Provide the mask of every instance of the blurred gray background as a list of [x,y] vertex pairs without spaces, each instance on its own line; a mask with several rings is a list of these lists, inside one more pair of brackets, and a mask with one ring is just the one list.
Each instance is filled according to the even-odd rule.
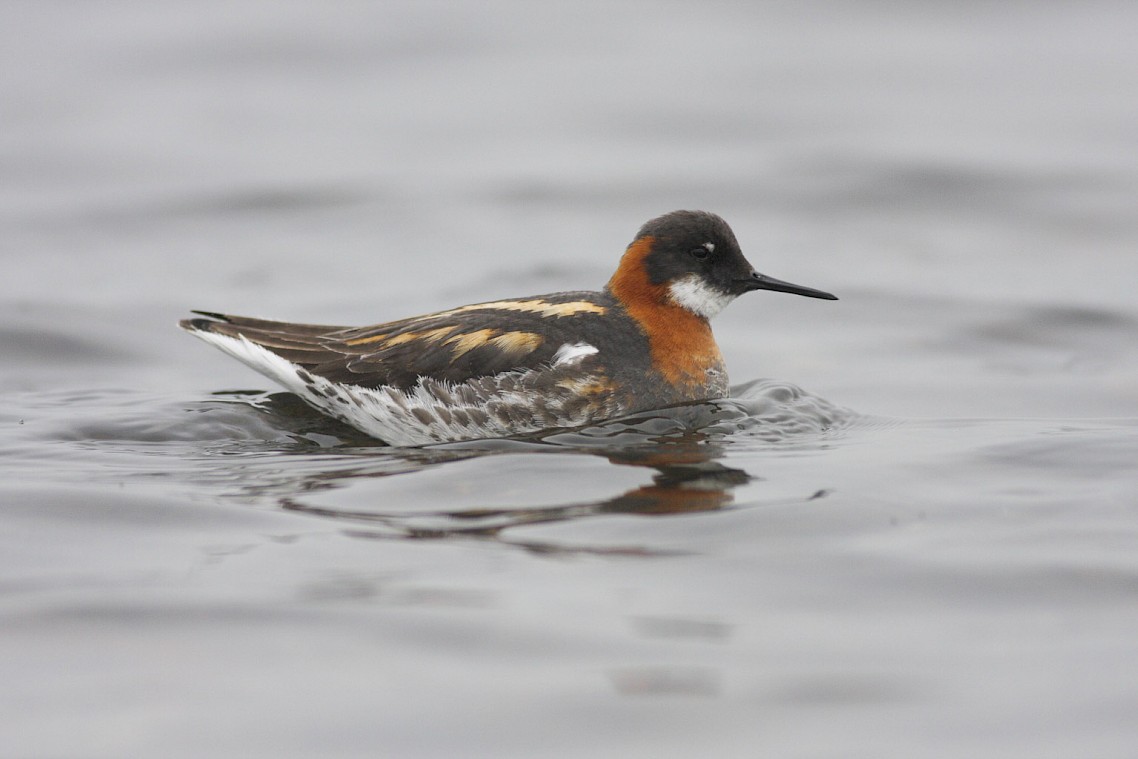
[[[548,756],[1133,757],[1135,748],[1138,441],[1138,4],[1131,2],[380,2],[4,0],[0,13],[0,753],[6,756]],[[765,292],[738,300],[715,323],[733,381],[769,377],[853,410],[851,427],[773,441],[756,434],[716,435],[693,461],[725,476],[694,489],[659,487],[667,465],[567,447],[418,452],[348,447],[298,412],[218,391],[271,389],[268,381],[176,330],[190,308],[337,324],[377,322],[476,301],[601,286],[643,221],[679,207],[722,213],[760,272],[839,294],[836,304]],[[416,524],[438,525],[455,505],[496,510],[522,524],[476,539],[402,540]],[[613,514],[605,505],[662,491],[675,514]],[[532,524],[527,508],[568,506],[568,517]],[[681,508],[701,492],[723,508]]]
[[[841,310],[780,295],[750,299],[725,313],[718,327],[736,381],[764,375],[792,379],[857,407],[902,414],[1062,413],[1072,394],[1043,387],[1033,403],[997,387],[954,400],[952,387],[913,402],[875,382],[883,368],[936,384],[948,374],[1049,374],[1095,364],[1078,343],[1104,342],[1111,366],[1135,377],[1132,349],[1122,355],[1107,346],[1132,339],[1138,262],[1138,51],[1132,41],[1138,10],[1129,3],[759,3],[587,2],[564,7],[522,3],[132,3],[8,2],[0,10],[0,233],[5,272],[0,293],[9,325],[135,356],[135,361],[88,362],[81,370],[120,384],[156,361],[150,382],[187,381],[189,387],[249,376],[169,329],[189,307],[335,323],[375,322],[481,299],[601,286],[641,222],[674,208],[705,208],[727,217],[759,271],[839,293]],[[21,375],[3,374],[4,387],[53,381],[42,364],[69,358],[32,351]],[[1103,387],[1109,397],[1066,408],[1069,414],[1103,414],[1135,400],[1133,392]],[[180,363],[177,379],[161,376],[172,360]]]

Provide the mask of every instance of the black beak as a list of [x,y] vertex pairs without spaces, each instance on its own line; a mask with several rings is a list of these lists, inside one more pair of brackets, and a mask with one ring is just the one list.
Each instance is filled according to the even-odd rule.
[[744,292],[756,290],[769,290],[794,294],[809,297],[830,300],[839,300],[835,295],[815,289],[794,284],[763,275],[752,271],[750,277],[746,279],[736,280]]

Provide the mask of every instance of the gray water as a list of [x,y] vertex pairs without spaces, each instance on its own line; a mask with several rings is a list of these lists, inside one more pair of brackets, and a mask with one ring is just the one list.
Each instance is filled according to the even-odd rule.
[[[9,757],[389,756],[394,757],[1138,757],[1138,338],[1138,7],[1131,3],[577,3],[560,9],[536,3],[13,2],[0,5],[0,756]],[[836,304],[764,292],[737,300],[714,325],[736,387],[731,399],[527,439],[392,450],[327,420],[173,326],[191,307],[326,323],[371,323],[481,300],[601,286],[642,221],[678,207],[722,213],[761,272],[839,294]]]

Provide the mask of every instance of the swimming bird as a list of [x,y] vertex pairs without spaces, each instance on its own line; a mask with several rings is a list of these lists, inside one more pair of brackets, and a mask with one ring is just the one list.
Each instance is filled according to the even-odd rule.
[[727,370],[708,321],[740,294],[764,289],[835,301],[835,295],[758,274],[745,258],[730,226],[718,215],[700,211],[675,211],[646,222],[626,249],[614,274],[602,291],[575,291],[479,303],[371,326],[351,327],[292,323],[206,312],[180,322],[181,327],[284,386],[320,411],[394,446],[416,446],[440,442],[511,436],[553,428],[578,427],[629,414],[682,403],[725,397],[729,391]]

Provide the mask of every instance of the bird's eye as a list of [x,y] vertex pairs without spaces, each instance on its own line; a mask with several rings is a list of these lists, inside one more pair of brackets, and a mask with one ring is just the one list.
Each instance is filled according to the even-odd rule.
[[694,258],[701,261],[705,260],[711,255],[711,251],[705,247],[700,247],[694,248],[689,251],[690,255]]

